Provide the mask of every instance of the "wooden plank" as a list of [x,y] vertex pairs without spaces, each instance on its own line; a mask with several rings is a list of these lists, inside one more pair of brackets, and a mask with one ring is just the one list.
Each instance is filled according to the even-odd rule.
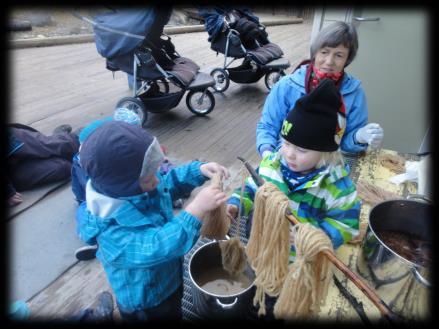
[[[103,291],[108,291],[112,294],[115,302],[114,295],[108,282],[102,266],[98,260],[96,259],[89,261],[78,262],[69,269],[46,289],[29,300],[28,303],[31,314],[30,320],[45,320],[55,318],[66,319],[76,314],[82,309],[95,307],[97,294]],[[115,306],[115,318],[120,317],[118,313],[116,303]]]
[[[49,102],[51,98],[64,99],[63,102],[68,108],[68,104],[85,95],[103,98],[99,91],[111,89],[111,94],[115,95],[114,100],[126,96],[127,91],[126,84],[126,76],[120,72],[116,72],[115,81],[111,80],[111,73],[104,68],[104,60],[96,51],[94,44],[70,45],[73,49],[71,56],[60,59],[59,53],[65,46],[31,49],[13,50],[11,55],[13,71],[12,93],[13,120],[18,122],[29,123],[35,122],[52,114],[51,109],[60,109]],[[195,57],[189,56],[200,65],[202,70],[209,72],[211,68],[222,64],[223,56],[216,57],[207,40],[207,33],[193,33],[194,38],[189,38],[185,34],[173,36],[173,40],[178,50],[183,54],[195,54]],[[291,47],[292,42],[286,42],[276,38],[280,27],[269,27],[272,41],[278,43],[284,50],[285,54],[289,54],[288,48]],[[303,24],[285,26],[285,38],[303,34],[300,30],[296,32],[288,30],[299,27]],[[25,65],[26,75],[16,72],[15,65]],[[293,52],[291,56],[287,56],[293,64],[297,61]],[[21,115],[32,113],[31,117],[24,121]],[[231,88],[226,92],[230,93],[234,87],[244,87],[231,83]],[[299,39],[295,49],[301,47],[304,43]],[[40,71],[45,71],[44,79],[38,78]],[[43,55],[35,55],[39,50],[43,51]],[[107,107],[112,110],[114,102]],[[86,69],[80,69],[82,65],[86,65]],[[42,65],[43,58],[46,64]]]

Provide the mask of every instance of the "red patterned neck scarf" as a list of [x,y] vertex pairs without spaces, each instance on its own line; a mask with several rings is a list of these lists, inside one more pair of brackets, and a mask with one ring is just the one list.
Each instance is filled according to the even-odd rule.
[[307,68],[305,80],[305,86],[306,92],[307,94],[315,88],[320,82],[322,80],[326,78],[333,79],[336,84],[337,88],[340,89],[341,81],[343,80],[344,72],[345,71],[343,71],[336,73],[326,73],[322,72],[315,67],[314,67],[312,63],[310,63]]
[[[334,80],[337,88],[340,90],[341,83],[343,79],[344,75],[344,71],[336,73],[325,73],[320,71],[310,62],[308,66],[306,71],[305,82],[305,90],[308,95],[319,83],[322,79],[328,78]],[[346,126],[346,110],[344,102],[343,96],[341,96],[341,106],[338,113],[338,124],[336,130],[336,134],[335,138],[338,145],[339,144],[344,133]]]

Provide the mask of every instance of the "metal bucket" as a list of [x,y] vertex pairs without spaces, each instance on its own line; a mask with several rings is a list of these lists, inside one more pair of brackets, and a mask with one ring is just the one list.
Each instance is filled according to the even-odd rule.
[[194,308],[197,314],[204,319],[235,319],[239,318],[244,319],[250,314],[250,309],[254,292],[254,285],[255,275],[248,263],[245,269],[244,274],[250,282],[249,286],[241,291],[226,295],[212,293],[201,287],[201,279],[204,273],[210,269],[222,267],[222,263],[221,252],[218,241],[212,241],[202,246],[192,254],[188,266],[188,271],[191,284],[191,290]]
[[369,216],[369,223],[360,253],[357,260],[357,271],[370,285],[387,305],[393,311],[403,318],[418,320],[426,320],[430,315],[431,280],[430,266],[422,265],[407,258],[398,253],[383,242],[383,231],[395,231],[400,233],[419,237],[428,244],[432,244],[432,228],[433,224],[432,205],[424,202],[402,199],[382,202],[371,209]]

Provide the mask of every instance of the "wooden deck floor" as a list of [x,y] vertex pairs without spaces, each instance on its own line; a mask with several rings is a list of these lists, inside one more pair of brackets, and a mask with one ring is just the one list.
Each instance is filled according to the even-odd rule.
[[[97,52],[93,43],[73,45],[11,50],[10,54],[11,76],[11,104],[10,121],[28,124],[45,133],[49,133],[60,123],[69,123],[75,128],[85,125],[91,121],[111,114],[117,101],[125,96],[129,96],[125,74],[117,71],[113,80],[111,72],[105,69],[105,61]],[[195,117],[187,108],[183,98],[177,107],[164,114],[150,114],[147,129],[159,138],[160,142],[168,147],[172,156],[186,160],[201,156],[230,165],[238,155],[250,157],[255,148],[255,125],[268,92],[262,79],[254,84],[238,84],[231,82],[229,89],[223,94],[215,94],[216,107],[208,117]],[[291,63],[288,73],[302,60],[308,56],[311,27],[310,23],[267,27],[271,40],[280,46]],[[172,39],[179,53],[193,60],[201,67],[201,71],[209,73],[211,69],[222,65],[224,57],[211,50],[207,41],[207,32],[173,35]]]
[[[105,69],[105,61],[97,52],[94,43],[39,48],[17,49],[9,51],[10,73],[11,109],[9,113],[9,121],[27,124],[45,133],[50,133],[58,124],[69,123],[75,128],[83,126],[93,120],[111,115],[118,100],[125,96],[129,96],[126,75],[117,71],[114,80],[110,71]],[[236,175],[240,166],[236,156],[241,156],[256,164],[258,160],[255,148],[255,127],[268,92],[262,79],[256,84],[238,84],[231,82],[229,89],[223,94],[215,94],[216,107],[208,117],[196,117],[187,109],[184,98],[177,107],[164,114],[150,114],[147,129],[159,139],[160,143],[169,149],[169,156],[182,162],[200,158],[218,162],[228,167]],[[75,263],[53,282],[28,301],[33,318],[59,318],[73,314],[81,308],[92,305],[96,295],[101,291],[109,289],[104,272],[98,261],[92,261]],[[309,42],[312,25],[310,21],[299,24],[266,27],[271,41],[279,45],[291,63],[288,73],[309,54]],[[201,71],[208,73],[214,68],[222,65],[224,58],[210,49],[206,32],[171,35],[176,48],[181,55],[192,59],[201,67]]]

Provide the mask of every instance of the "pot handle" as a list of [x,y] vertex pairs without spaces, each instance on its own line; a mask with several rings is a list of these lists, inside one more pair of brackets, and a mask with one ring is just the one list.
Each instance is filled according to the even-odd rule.
[[432,204],[432,201],[430,199],[423,195],[419,194],[409,194],[406,199],[409,200],[414,199],[418,199],[430,204]]
[[216,303],[224,309],[228,309],[232,308],[237,302],[238,300],[237,296],[234,301],[230,304],[223,304],[223,303],[218,300],[220,299],[216,299]]
[[[227,233],[224,238],[224,240],[230,240],[231,239],[229,235]],[[216,241],[217,242],[221,240],[213,239],[213,241]]]
[[430,282],[421,275],[415,267],[413,267],[412,270],[413,273],[417,281],[418,281],[422,284],[427,287],[431,287],[432,286]]

